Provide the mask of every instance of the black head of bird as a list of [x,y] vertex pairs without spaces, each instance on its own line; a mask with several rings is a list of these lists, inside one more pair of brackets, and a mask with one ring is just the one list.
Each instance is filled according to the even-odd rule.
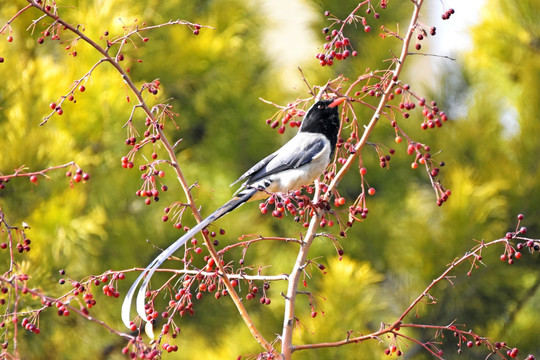
[[337,143],[337,139],[340,127],[340,120],[338,110],[338,106],[347,98],[342,97],[326,100],[320,100],[310,107],[303,120],[300,130],[302,132],[320,133],[326,136],[330,142],[332,150],[333,148],[334,150]]

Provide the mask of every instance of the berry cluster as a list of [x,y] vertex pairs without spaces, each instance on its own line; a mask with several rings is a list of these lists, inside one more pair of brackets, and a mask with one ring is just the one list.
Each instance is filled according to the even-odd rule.
[[22,323],[21,321],[21,326],[27,330],[35,334],[39,334],[40,332],[39,326],[38,328],[37,325],[27,318],[23,318]]
[[455,11],[453,8],[450,8],[441,15],[442,20],[446,20],[450,19],[451,15],[452,15],[456,12]]
[[[312,204],[308,196],[304,195],[300,189],[287,194],[274,194],[268,198],[265,202],[259,204],[259,207],[262,214],[268,213],[270,207],[274,207],[271,212],[272,216],[278,219],[282,219],[287,212],[294,216],[294,222],[302,222],[304,227],[309,227],[309,218],[313,216],[316,208],[322,209],[326,212],[330,211],[329,203],[323,202],[316,204]],[[319,226],[324,227],[328,226],[330,227],[334,226],[334,221],[330,219],[327,219],[327,214],[323,214]],[[335,199],[335,205],[340,206],[345,204],[345,198],[340,197]],[[311,195],[314,191],[313,187],[307,186],[309,187],[305,187],[307,193]],[[326,184],[321,184],[321,190],[324,194],[328,187]]]
[[[406,119],[410,117],[409,111],[416,109],[416,104],[422,108],[422,112],[423,120],[420,126],[424,130],[442,127],[444,122],[448,120],[446,113],[438,108],[437,103],[432,100],[429,104],[425,98],[419,96],[411,90],[409,85],[397,82],[397,78],[394,77],[392,80],[397,83],[393,93],[388,96],[390,101],[395,99],[395,96],[401,96],[401,99],[397,107],[401,114]],[[394,122],[392,122],[392,126],[397,129]]]
[[295,103],[291,103],[284,107],[280,107],[280,110],[274,114],[271,118],[266,119],[266,124],[270,125],[271,129],[278,129],[278,134],[284,134],[288,123],[291,128],[300,127],[301,125],[301,120],[305,113],[304,109],[298,109],[297,106],[301,103],[299,102]]
[[[144,172],[141,176],[143,183],[142,188],[136,191],[136,195],[145,199],[145,204],[150,205],[152,200],[156,202],[159,201],[159,196],[160,192],[157,188],[156,181],[156,177],[163,178],[165,175],[164,171],[158,170],[152,167],[148,167],[147,165],[141,165],[140,170]],[[161,185],[161,191],[166,192],[169,188],[165,185]]]
[[[345,37],[342,32],[335,30],[332,30],[330,35],[326,35],[326,42],[323,46],[323,51],[316,54],[316,58],[318,59],[321,66],[325,66],[326,65],[331,66],[334,64],[334,60],[344,60],[351,56],[357,56],[357,51],[353,50],[352,46],[350,42],[349,38]],[[326,34],[330,31],[328,27],[323,29],[323,34]]]
[[[521,226],[521,222],[524,218],[524,214],[520,214],[517,216],[518,220],[515,231],[506,233],[505,238],[507,240],[503,254],[500,256],[500,260],[506,262],[511,265],[514,263],[514,260],[519,260],[522,256],[522,250],[527,249],[531,252],[540,251],[540,241],[529,239],[524,239],[520,237],[526,233],[528,228]],[[520,242],[515,245],[515,248],[510,241],[513,240],[522,240],[525,242]]]
[[[324,11],[324,16],[329,18],[333,23],[328,27],[324,27],[322,30],[326,42],[322,47],[322,51],[316,54],[316,58],[318,59],[321,66],[331,66],[334,64],[334,60],[344,60],[351,56],[356,57],[358,53],[352,46],[349,38],[344,36],[343,31],[345,24],[355,24],[359,22],[363,26],[364,32],[369,33],[372,29],[370,25],[368,25],[367,18],[362,16],[356,15],[356,13],[363,5],[367,4],[366,14],[368,15],[372,14],[376,20],[380,17],[379,13],[375,12],[373,7],[369,1],[361,4],[350,14],[345,19],[341,20],[334,16],[328,11]],[[386,1],[384,0],[379,3],[382,9],[386,9]],[[330,30],[335,25],[340,25],[339,30],[335,29]]]
[[415,154],[415,159],[411,165],[413,169],[417,168],[419,164],[424,165],[428,172],[437,195],[437,205],[440,206],[447,201],[451,194],[450,190],[444,188],[439,181],[434,179],[439,175],[440,170],[439,166],[441,167],[446,164],[443,162],[435,162],[432,158],[430,151],[431,150],[429,146],[424,144],[411,142],[407,148],[407,152],[410,156]]
[[145,83],[142,85],[141,92],[145,90],[149,90],[147,91],[154,95],[157,95],[160,85],[160,81],[156,79],[156,80],[153,81],[149,83]]
[[416,37],[415,48],[416,50],[420,50],[422,48],[421,41],[427,38],[428,34],[432,36],[436,36],[436,27],[433,27],[429,28],[429,32],[419,25],[415,28],[416,33],[417,33]]
[[73,183],[79,183],[82,181],[84,182],[89,180],[90,179],[90,175],[89,174],[84,172],[79,168],[77,168],[74,173],[70,170],[69,170],[65,173],[66,177],[70,178],[70,186],[73,186]]
[[399,357],[403,355],[403,353],[396,345],[392,345],[390,346],[384,350],[385,355],[391,355],[395,354],[398,358]]

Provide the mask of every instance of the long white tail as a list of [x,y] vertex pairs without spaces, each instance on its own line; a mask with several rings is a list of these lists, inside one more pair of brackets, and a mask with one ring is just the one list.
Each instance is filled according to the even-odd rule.
[[130,325],[130,316],[132,303],[135,292],[139,286],[138,285],[142,282],[137,295],[136,302],[136,306],[137,312],[142,319],[146,322],[145,301],[146,289],[154,273],[160,266],[166,260],[189,240],[193,238],[196,234],[205,228],[213,222],[244,203],[250,199],[258,190],[253,188],[249,188],[241,191],[238,195],[234,197],[202,221],[173,243],[151,262],[135,281],[127,293],[122,305],[121,316],[123,322],[129,329]]

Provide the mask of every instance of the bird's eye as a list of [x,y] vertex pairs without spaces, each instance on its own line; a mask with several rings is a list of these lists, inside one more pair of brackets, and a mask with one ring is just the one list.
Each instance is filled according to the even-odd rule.
[[322,105],[318,105],[318,109],[322,109],[325,107]]

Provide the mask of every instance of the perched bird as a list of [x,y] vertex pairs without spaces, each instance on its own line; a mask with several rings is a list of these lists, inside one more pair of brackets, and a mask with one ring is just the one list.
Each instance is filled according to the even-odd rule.
[[160,265],[189,240],[214,221],[235,209],[249,200],[263,199],[274,193],[286,193],[309,184],[319,177],[330,163],[335,152],[340,125],[338,106],[345,100],[344,96],[334,99],[318,101],[307,111],[297,134],[282,147],[259,162],[242,175],[233,185],[241,181],[245,181],[234,197],[186,233],[154,259],[139,276],[130,288],[122,305],[122,321],[130,328],[130,311],[134,294],[139,284],[143,281],[136,298],[136,306],[138,314],[146,321],[146,316],[144,307],[146,289],[153,274]]

